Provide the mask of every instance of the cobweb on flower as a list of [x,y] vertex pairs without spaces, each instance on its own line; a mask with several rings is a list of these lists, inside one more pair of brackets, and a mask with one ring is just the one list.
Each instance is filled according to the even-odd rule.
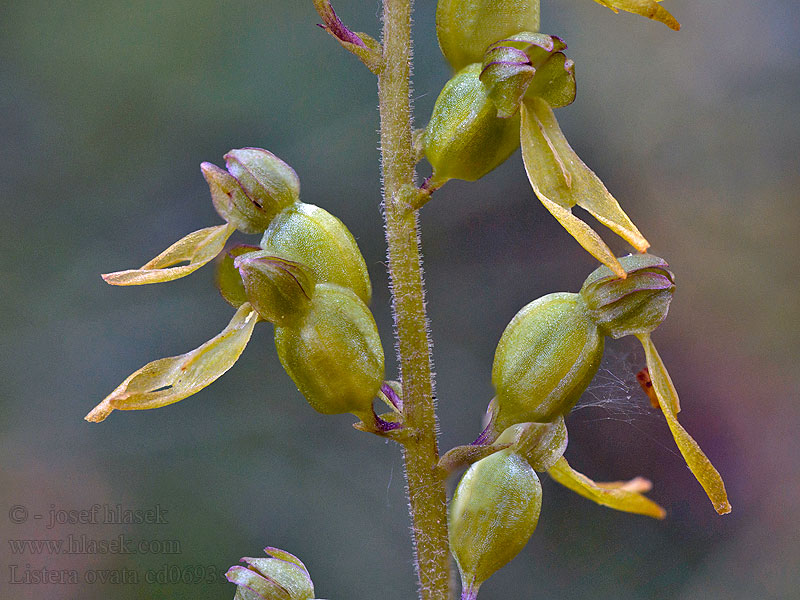
[[615,420],[631,424],[642,421],[655,422],[660,419],[660,413],[652,407],[636,378],[636,374],[646,366],[644,354],[639,345],[614,342],[614,347],[607,342],[599,371],[588,388],[584,393],[572,412],[581,414],[581,421],[586,422],[598,420]]
[[636,378],[637,373],[647,365],[643,350],[634,340],[625,339],[611,342],[607,340],[601,365],[596,376],[571,413],[572,421],[567,421],[568,427],[575,425],[584,426],[599,422],[617,422],[622,423],[636,431],[636,435],[648,439],[667,454],[678,455],[677,451],[664,436],[666,427],[661,412],[652,406],[649,399]]

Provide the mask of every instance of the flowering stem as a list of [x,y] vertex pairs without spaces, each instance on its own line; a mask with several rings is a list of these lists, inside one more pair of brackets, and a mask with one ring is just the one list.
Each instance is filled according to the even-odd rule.
[[421,600],[448,600],[450,581],[445,485],[443,475],[435,469],[439,456],[437,444],[430,343],[424,297],[417,210],[408,211],[410,195],[417,193],[414,183],[415,154],[413,150],[410,96],[411,28],[412,0],[383,0],[383,64],[379,74],[380,129],[384,195],[383,202],[397,344],[400,362],[406,435],[403,443],[406,477],[420,595]]

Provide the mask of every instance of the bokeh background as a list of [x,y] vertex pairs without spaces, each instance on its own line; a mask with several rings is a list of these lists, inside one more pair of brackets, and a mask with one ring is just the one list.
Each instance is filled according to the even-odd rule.
[[[156,412],[117,413],[98,426],[82,417],[127,375],[150,360],[191,350],[223,329],[233,312],[214,291],[212,267],[167,285],[121,289],[104,285],[99,273],[138,266],[190,231],[217,223],[198,165],[238,146],[265,146],[293,165],[302,178],[302,200],[321,205],[343,219],[358,239],[374,281],[373,309],[389,356],[392,352],[378,169],[376,89],[372,75],[319,29],[311,1],[269,0],[6,0],[0,3],[0,244],[2,255],[0,474],[0,597],[10,599],[231,599],[235,588],[218,580],[228,566],[270,544],[296,553],[308,564],[320,598],[408,600],[415,592],[400,450],[351,428],[349,416],[323,417],[306,405],[277,363],[269,325],[260,326],[241,360],[229,373],[197,396]],[[594,506],[543,477],[544,503],[539,529],[522,554],[484,586],[480,598],[636,599],[795,598],[800,594],[798,327],[800,22],[793,0],[667,3],[684,27],[680,33],[630,14],[616,15],[590,0],[543,1],[543,31],[563,36],[577,65],[578,99],[557,115],[573,147],[602,178],[678,277],[670,319],[653,336],[684,400],[681,418],[724,476],[735,511],[719,518],[677,453],[662,418],[650,408],[633,377],[645,360],[633,341],[612,343],[598,380],[569,419],[571,464],[599,481],[645,475],[656,484],[651,496],[670,511],[663,523]],[[451,182],[422,212],[428,298],[435,350],[442,448],[473,440],[489,398],[493,349],[508,321],[524,303],[551,291],[576,290],[595,264],[534,199],[517,155],[477,184]],[[417,0],[414,96],[418,125],[423,127],[449,71],[436,46],[432,0]],[[160,524],[49,523],[51,513],[95,506],[167,511]],[[351,27],[378,35],[379,1],[338,0],[335,7]],[[71,534],[76,554],[14,552],[14,540],[68,540]],[[92,551],[89,541],[114,539],[151,542],[151,553],[117,554]],[[80,583],[39,584],[34,573],[42,570],[76,569]],[[625,244],[602,229],[619,254]]]

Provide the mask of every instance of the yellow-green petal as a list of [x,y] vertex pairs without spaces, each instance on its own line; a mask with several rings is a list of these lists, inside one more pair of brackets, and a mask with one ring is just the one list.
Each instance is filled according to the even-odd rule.
[[178,356],[160,359],[150,363],[133,373],[85,417],[87,421],[101,422],[114,410],[142,410],[162,407],[179,401],[205,388],[230,369],[238,359],[248,342],[258,318],[257,313],[246,302],[238,310],[228,325],[221,333],[191,352]]
[[700,448],[697,443],[679,423],[675,414],[679,408],[678,396],[670,377],[649,335],[637,335],[644,348],[646,355],[646,360],[656,397],[675,441],[688,466],[706,492],[716,511],[720,514],[728,514],[732,508],[728,500],[727,494],[724,483],[720,475]]
[[[108,284],[121,286],[151,284],[171,281],[188,275],[209,262],[221,252],[226,242],[236,229],[233,225],[227,224],[202,229],[189,234],[171,246],[139,269],[126,270],[101,275]],[[187,265],[173,266],[186,261]]]
[[[650,334],[642,334],[637,336],[644,347],[646,358],[647,370],[652,386],[653,393],[659,405],[664,401],[670,412],[676,415],[681,410],[679,398],[675,387],[668,372],[649,335]],[[655,383],[658,378],[659,384],[657,388]]]
[[649,244],[595,174],[580,159],[571,148],[560,129],[550,106],[540,98],[528,98],[521,107],[521,140],[523,160],[530,182],[539,199],[585,249],[623,278],[625,272],[601,238],[587,225],[571,214],[571,208],[576,205],[584,209],[642,253],[648,248]]
[[579,242],[582,247],[599,261],[608,267],[618,276],[622,278],[626,278],[626,273],[611,250],[597,233],[586,223],[574,215],[570,209],[565,208],[543,195],[538,195],[545,207],[571,236]]
[[676,31],[680,30],[680,23],[669,12],[658,4],[661,0],[595,0],[595,1],[617,13],[621,10],[642,16],[662,23]]
[[630,481],[602,483],[595,482],[584,475],[572,469],[565,458],[561,457],[548,472],[557,482],[580,495],[604,506],[621,511],[648,516],[659,519],[663,519],[667,513],[664,509],[641,493],[648,491],[652,486],[648,480],[638,477]]

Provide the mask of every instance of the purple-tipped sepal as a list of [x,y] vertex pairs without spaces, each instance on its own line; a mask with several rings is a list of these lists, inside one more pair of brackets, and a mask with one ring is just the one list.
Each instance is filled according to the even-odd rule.
[[338,16],[332,6],[330,0],[314,0],[314,4],[317,11],[324,23],[319,26],[333,36],[344,48],[358,57],[372,72],[377,74],[380,70],[382,65],[382,50],[379,42],[370,36],[362,32],[354,32],[347,27]]

